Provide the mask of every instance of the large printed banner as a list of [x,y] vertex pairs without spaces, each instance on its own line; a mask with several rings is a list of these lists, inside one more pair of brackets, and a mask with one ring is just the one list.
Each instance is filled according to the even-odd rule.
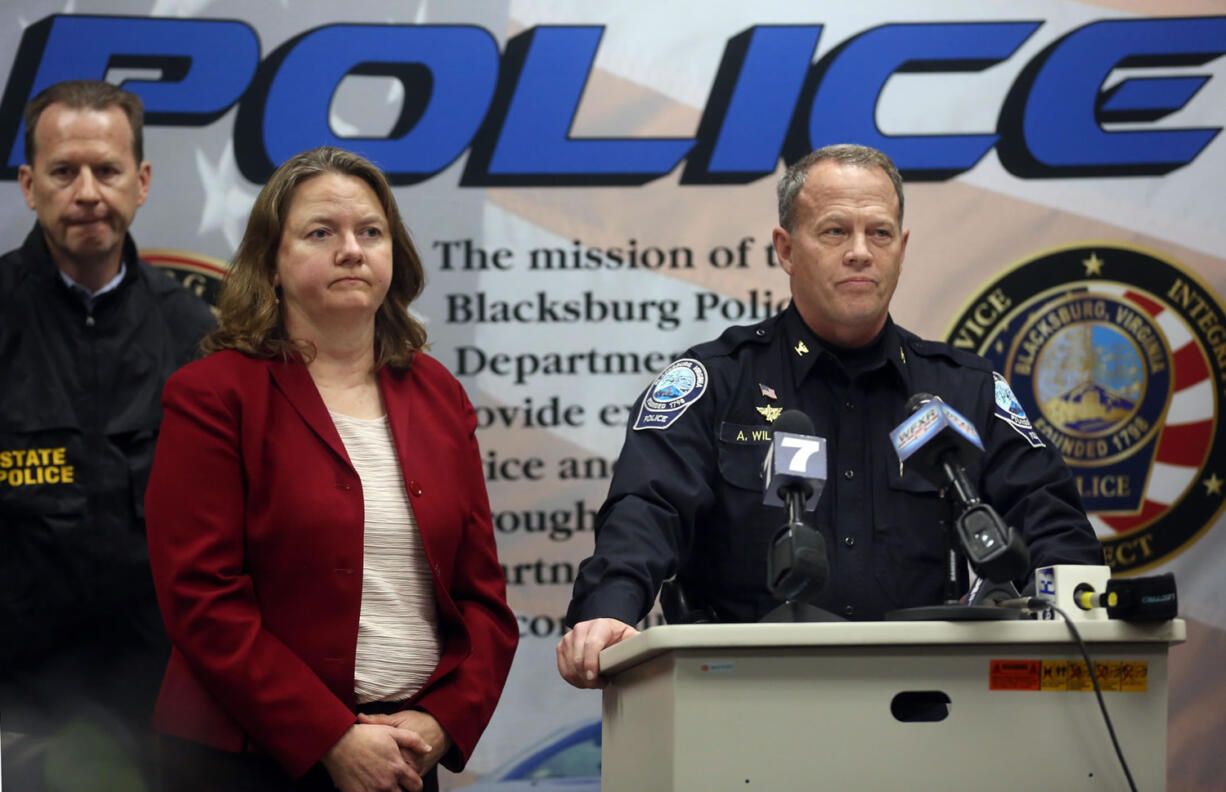
[[1171,789],[1216,789],[1226,775],[1220,736],[1226,728],[1226,525],[1226,431],[1222,426],[1226,381],[1226,140],[1226,7],[1214,0],[854,3],[530,2],[249,2],[234,0],[16,0],[3,9],[0,120],[0,221],[4,250],[18,246],[34,221],[14,180],[22,155],[21,107],[34,92],[59,79],[96,77],[123,83],[146,103],[153,189],[132,230],[144,253],[209,299],[240,237],[256,192],[275,166],[300,150],[326,143],[357,149],[386,170],[427,267],[427,289],[413,309],[427,322],[433,353],[462,380],[475,404],[501,559],[523,639],[499,710],[467,771],[444,786],[597,773],[599,696],[569,689],[557,678],[553,657],[577,564],[591,551],[593,527],[636,395],[680,352],[731,324],[758,321],[786,307],[789,285],[770,249],[775,181],[784,164],[823,144],[848,141],[875,145],[893,156],[907,179],[906,225],[913,231],[892,315],[904,327],[989,357],[1008,380],[1035,428],[1071,465],[1116,575],[1174,571],[1190,641],[1172,651],[1169,744]]

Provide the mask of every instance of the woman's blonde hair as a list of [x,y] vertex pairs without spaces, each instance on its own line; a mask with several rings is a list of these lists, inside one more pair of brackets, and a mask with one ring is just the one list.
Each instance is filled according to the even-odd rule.
[[259,194],[252,209],[242,241],[230,265],[218,299],[218,328],[201,342],[205,353],[231,348],[253,356],[289,358],[300,353],[308,360],[316,353],[311,343],[288,337],[274,284],[277,254],[295,190],[306,181],[324,174],[333,173],[360,178],[372,188],[388,220],[393,252],[393,266],[390,287],[375,316],[376,369],[385,365],[395,368],[409,368],[416,353],[426,345],[426,329],[408,313],[409,304],[422,292],[425,270],[404,224],[385,175],[366,158],[338,148],[326,146],[299,153],[277,168]]

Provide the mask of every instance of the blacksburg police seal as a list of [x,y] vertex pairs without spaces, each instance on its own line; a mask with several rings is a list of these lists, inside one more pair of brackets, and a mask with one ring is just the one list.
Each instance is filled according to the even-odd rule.
[[[1218,519],[1226,499],[1226,445],[1221,418],[1226,386],[1226,317],[1221,300],[1196,275],[1156,253],[1113,243],[1079,245],[1047,252],[1009,268],[975,296],[948,331],[947,343],[986,356],[1003,375],[1005,394],[998,385],[998,417],[1031,420],[1034,444],[1043,443],[1058,449],[1068,463],[1114,574],[1142,572],[1185,550]],[[1031,427],[1014,424],[1020,433]]]
[[672,363],[654,380],[644,397],[633,429],[666,429],[703,395],[707,387],[707,372],[702,362],[684,357]]

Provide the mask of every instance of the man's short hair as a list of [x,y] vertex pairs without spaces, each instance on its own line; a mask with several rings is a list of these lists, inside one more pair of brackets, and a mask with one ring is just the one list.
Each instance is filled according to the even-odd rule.
[[138,166],[143,160],[143,128],[144,112],[142,100],[134,94],[107,82],[92,80],[73,80],[56,83],[46,88],[27,104],[24,114],[25,127],[24,150],[26,164],[32,165],[35,157],[35,132],[38,121],[45,110],[52,104],[59,103],[71,108],[104,111],[112,107],[119,107],[128,119],[132,133],[134,158]]
[[811,168],[820,162],[829,160],[845,165],[865,168],[880,167],[892,182],[898,201],[898,223],[902,224],[904,203],[902,177],[891,159],[881,151],[867,146],[846,143],[826,146],[812,152],[789,166],[777,186],[779,225],[790,232],[796,220],[792,215],[796,199],[804,185]]

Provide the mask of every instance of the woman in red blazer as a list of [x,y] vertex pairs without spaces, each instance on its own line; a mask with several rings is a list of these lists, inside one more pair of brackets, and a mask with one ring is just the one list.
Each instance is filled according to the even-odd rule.
[[[496,706],[517,643],[517,624],[507,605],[475,435],[475,413],[461,386],[438,362],[421,352],[426,333],[406,310],[423,286],[423,271],[384,175],[367,160],[339,149],[320,148],[294,157],[279,168],[260,193],[221,296],[219,328],[204,344],[211,355],[176,372],[166,385],[162,428],[145,503],[150,553],[159,602],[174,648],[158,701],[154,724],[164,733],[170,789],[269,789],[414,790],[436,786],[435,763],[462,769]],[[374,492],[390,497],[401,516],[378,528],[415,560],[419,585],[409,593],[396,562],[389,577],[371,547]],[[373,428],[394,461],[379,471],[390,478],[367,481],[336,427],[353,423]],[[395,700],[363,702],[354,687],[363,668],[373,668]],[[425,626],[410,636],[394,634],[410,611]],[[397,678],[405,653],[425,669]]]

